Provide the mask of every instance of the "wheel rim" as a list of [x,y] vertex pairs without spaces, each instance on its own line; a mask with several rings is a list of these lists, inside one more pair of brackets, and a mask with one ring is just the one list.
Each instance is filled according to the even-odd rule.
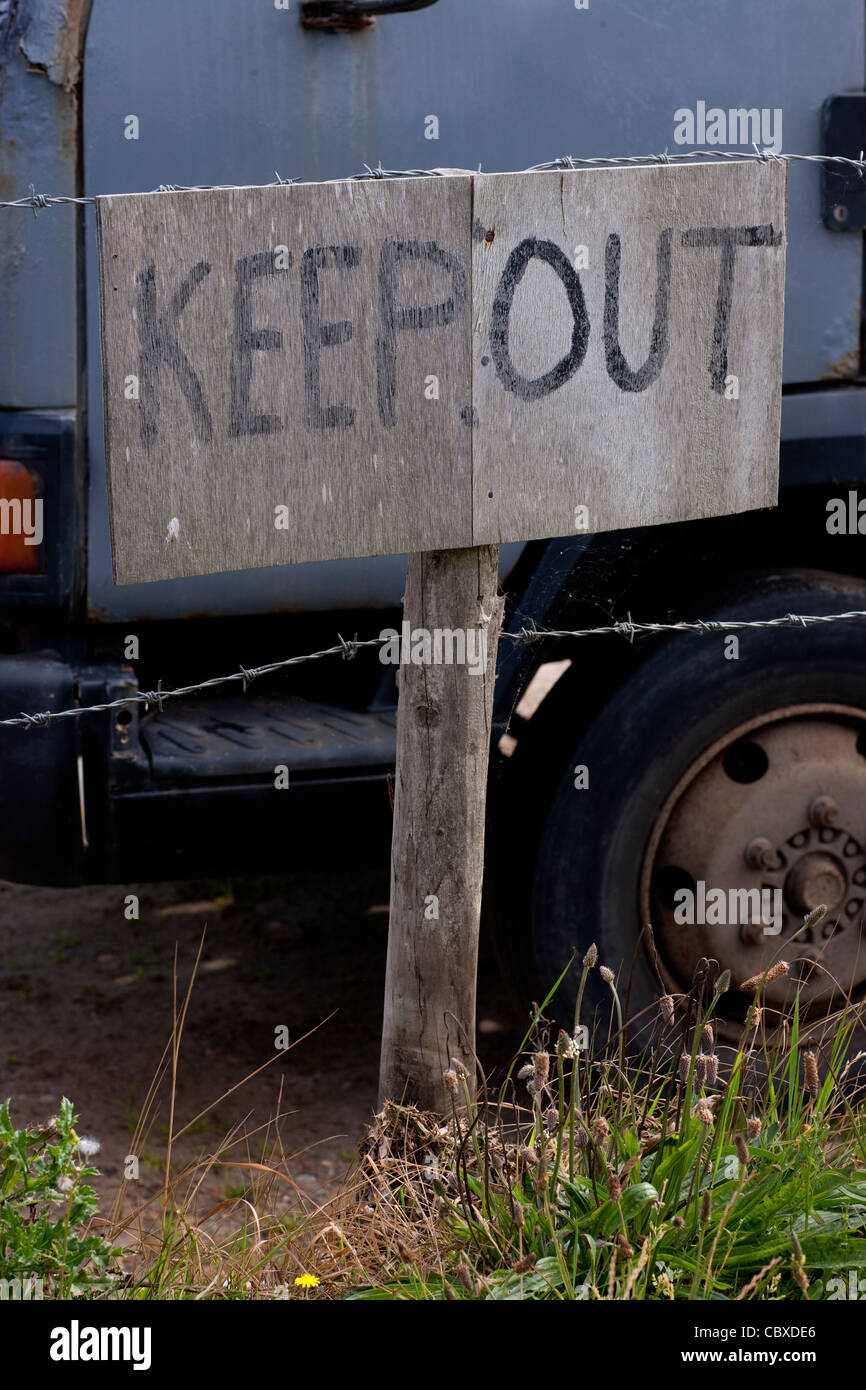
[[[740,982],[760,973],[780,955],[792,965],[790,976],[768,984],[764,999],[777,1008],[798,989],[802,1013],[814,1015],[866,991],[866,956],[860,941],[866,903],[866,711],[842,705],[810,704],[785,707],[740,725],[696,760],[671,793],[655,822],[646,850],[640,884],[640,921],[652,923],[666,987],[673,992],[688,990],[699,958],[713,958],[731,972],[733,989],[725,1001],[732,1017],[741,1015],[748,997],[735,991]],[[790,941],[809,911],[823,902],[830,909],[820,924]],[[690,904],[682,889],[692,894],[694,922],[684,921]]]

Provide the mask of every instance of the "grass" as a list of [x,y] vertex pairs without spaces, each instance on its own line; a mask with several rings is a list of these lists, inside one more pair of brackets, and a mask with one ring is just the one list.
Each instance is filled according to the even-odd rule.
[[[213,1132],[215,1112],[237,1087],[182,1124],[174,1103],[184,1025],[196,971],[180,1000],[175,983],[174,1026],[139,1119],[131,1147],[148,1164],[154,1132],[165,1135],[160,1191],[128,1211],[129,1183],[119,1191],[112,1217],[90,1217],[74,1239],[96,1234],[122,1249],[87,1296],[134,1299],[558,1300],[811,1300],[829,1297],[832,1283],[866,1267],[866,1136],[856,1081],[862,1054],[852,1052],[860,1015],[850,1003],[819,1022],[801,1020],[797,990],[783,1011],[768,1003],[767,986],[788,972],[781,960],[736,992],[714,962],[700,961],[688,993],[661,996],[651,1017],[626,1033],[617,982],[591,948],[582,962],[573,1028],[560,1030],[545,1015],[552,998],[536,1008],[518,1056],[496,1088],[483,1080],[477,1095],[455,1062],[443,1074],[450,1112],[441,1116],[392,1102],[376,1117],[335,1199],[320,1206],[294,1183],[280,1114],[250,1133],[241,1124],[191,1161],[178,1161],[180,1139]],[[610,1020],[580,1018],[592,973],[597,971],[610,997]],[[750,999],[745,1020],[732,1031],[733,997]],[[167,1126],[157,1122],[157,1096],[170,1095]],[[203,1185],[216,1175],[221,1196],[207,1203]]]
[[[414,1300],[813,1299],[827,1297],[829,1281],[866,1265],[866,1154],[863,1113],[851,1103],[860,1056],[850,1056],[856,1012],[844,1008],[817,1026],[802,1026],[797,995],[784,1018],[766,1004],[767,973],[749,984],[753,1001],[738,1041],[720,1045],[716,1013],[731,985],[713,962],[700,962],[689,994],[662,997],[641,1057],[627,1059],[619,998],[612,973],[597,965],[594,947],[583,961],[574,1034],[589,973],[598,968],[611,993],[613,1026],[599,1049],[576,1050],[570,1033],[554,1031],[539,1009],[527,1039],[526,1061],[497,1092],[474,1100],[456,1063],[445,1075],[453,1109],[446,1121],[408,1107],[388,1106],[357,1171],[366,1188],[364,1207],[350,1207],[354,1263],[365,1271],[349,1298]],[[769,970],[770,982],[788,971],[783,961]]]

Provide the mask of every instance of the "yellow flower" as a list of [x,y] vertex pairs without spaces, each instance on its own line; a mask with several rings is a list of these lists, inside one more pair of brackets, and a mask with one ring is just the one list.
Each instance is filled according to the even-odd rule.
[[306,1273],[296,1277],[294,1281],[295,1285],[304,1288],[314,1288],[319,1286],[320,1281],[318,1277],[314,1275]]

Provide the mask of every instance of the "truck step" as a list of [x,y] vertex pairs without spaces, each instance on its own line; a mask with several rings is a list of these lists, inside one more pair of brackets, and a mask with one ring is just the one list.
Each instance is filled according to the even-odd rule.
[[247,696],[175,703],[145,717],[141,725],[141,741],[150,760],[152,782],[155,787],[215,780],[273,778],[275,766],[285,765],[291,774],[324,774],[391,768],[395,762],[396,711],[387,709],[372,713],[312,702],[299,697]]

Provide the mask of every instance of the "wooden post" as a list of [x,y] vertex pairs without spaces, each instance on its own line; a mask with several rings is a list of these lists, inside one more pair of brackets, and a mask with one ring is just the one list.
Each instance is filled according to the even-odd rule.
[[486,632],[486,660],[481,674],[469,664],[401,664],[398,677],[397,758],[392,850],[390,918],[379,1101],[405,1099],[445,1114],[450,1103],[441,1075],[453,1056],[461,1060],[474,1083],[476,975],[484,851],[484,823],[496,654],[504,601],[497,596],[498,546],[411,554],[405,592],[402,663],[406,663],[406,633],[420,630],[433,638],[437,629],[448,634],[460,629]]

